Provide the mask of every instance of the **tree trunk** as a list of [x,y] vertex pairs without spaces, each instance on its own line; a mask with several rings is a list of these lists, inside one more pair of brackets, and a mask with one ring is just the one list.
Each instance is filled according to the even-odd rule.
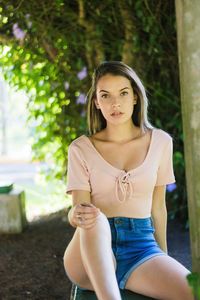
[[120,13],[121,15],[124,28],[124,39],[122,53],[122,61],[133,68],[138,71],[142,71],[142,65],[143,67],[142,59],[143,59],[138,51],[135,50],[133,40],[134,40],[134,36],[137,31],[135,24],[134,14],[128,6],[125,0],[119,0],[118,4],[119,4]]
[[200,178],[200,17],[200,0],[176,0],[176,15],[177,23],[178,45],[179,57],[180,79],[181,92],[182,112],[184,139],[185,160],[186,166],[186,174],[188,198],[189,219],[192,254],[192,265],[194,272],[200,272],[200,182],[199,184]]
[[87,20],[86,16],[85,15],[85,10],[84,1],[82,0],[78,0],[79,8],[79,16],[78,21],[81,26],[85,28],[86,32],[86,43],[85,48],[86,52],[86,56],[89,69],[92,70],[100,63],[104,60],[105,56],[104,54],[104,50],[101,39],[101,36],[97,36],[95,28],[96,24],[91,20]]

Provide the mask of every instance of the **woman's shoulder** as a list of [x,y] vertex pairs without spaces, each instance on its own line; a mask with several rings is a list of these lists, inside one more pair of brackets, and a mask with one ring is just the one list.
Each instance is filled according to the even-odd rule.
[[152,129],[155,130],[157,135],[157,139],[161,140],[160,141],[160,142],[164,142],[168,143],[172,141],[173,138],[172,137],[169,132],[162,130],[164,129],[157,128]]
[[84,144],[86,139],[87,139],[87,136],[86,135],[82,135],[76,138],[69,144],[69,148],[74,148],[79,147]]

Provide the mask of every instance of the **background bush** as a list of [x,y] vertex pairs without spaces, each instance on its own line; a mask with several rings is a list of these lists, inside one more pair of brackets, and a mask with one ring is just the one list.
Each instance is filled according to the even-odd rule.
[[75,137],[87,132],[84,99],[90,85],[92,70],[103,60],[121,60],[128,64],[135,69],[145,85],[150,103],[149,114],[151,122],[156,126],[169,132],[174,140],[174,163],[177,186],[169,190],[167,197],[168,210],[171,218],[178,216],[187,220],[187,211],[182,130],[181,117],[181,105],[180,101],[175,14],[174,1],[147,1],[143,0],[93,1],[78,0],[74,1],[61,0],[27,1],[0,1],[0,66],[7,81],[17,89],[24,89],[29,97],[28,109],[29,113],[29,125],[33,128],[34,140],[33,146],[34,158],[51,162],[52,168],[48,174],[58,178],[65,178],[66,173],[67,153],[68,145]]

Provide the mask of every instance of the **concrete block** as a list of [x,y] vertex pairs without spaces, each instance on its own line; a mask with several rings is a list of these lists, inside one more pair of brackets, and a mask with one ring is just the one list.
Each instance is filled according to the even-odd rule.
[[20,233],[27,224],[26,214],[25,209],[25,195],[24,191],[21,191],[14,189],[9,193],[7,194],[0,194],[0,233]]

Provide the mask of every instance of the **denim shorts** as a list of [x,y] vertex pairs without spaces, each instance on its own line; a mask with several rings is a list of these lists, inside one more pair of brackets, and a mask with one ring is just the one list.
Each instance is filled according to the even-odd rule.
[[113,218],[108,218],[111,230],[112,238],[112,249],[115,256],[117,265],[116,274],[117,279],[120,289],[124,289],[127,281],[132,272],[140,265],[149,259],[156,256],[161,255],[168,255],[160,249],[154,237],[154,233],[155,231],[152,220],[151,218],[138,218],[116,217]]
[[[124,289],[127,281],[132,272],[140,265],[151,258],[160,255],[168,255],[160,249],[154,237],[154,233],[155,231],[152,220],[151,218],[137,218],[117,217],[112,218],[107,218],[110,225],[112,240],[112,248],[116,261],[117,265],[116,272],[117,281],[120,289]],[[79,289],[84,290],[86,289],[80,287],[76,285]]]

